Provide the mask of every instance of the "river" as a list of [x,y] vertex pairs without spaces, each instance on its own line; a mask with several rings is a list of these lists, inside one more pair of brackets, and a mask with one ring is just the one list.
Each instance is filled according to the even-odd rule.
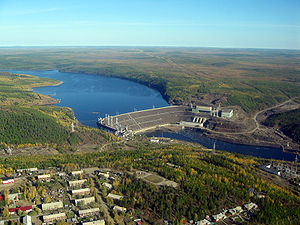
[[[55,79],[63,82],[62,85],[45,87],[34,88],[34,91],[41,94],[50,95],[51,97],[59,100],[58,106],[66,106],[72,108],[77,119],[83,124],[92,127],[97,127],[96,122],[98,117],[103,117],[107,114],[112,115],[120,114],[130,112],[137,110],[149,109],[155,107],[162,107],[168,105],[159,92],[140,84],[130,81],[121,79],[96,75],[60,72],[56,70],[46,71],[34,71],[6,70],[13,73],[20,73]],[[255,146],[235,144],[209,138],[203,135],[199,132],[195,132],[190,130],[184,130],[177,133],[162,133],[158,131],[148,134],[148,136],[161,136],[198,143],[208,148],[213,148],[214,142],[216,150],[220,150],[270,159],[275,159],[291,161],[295,160],[295,155],[290,153],[284,152],[277,148]]]

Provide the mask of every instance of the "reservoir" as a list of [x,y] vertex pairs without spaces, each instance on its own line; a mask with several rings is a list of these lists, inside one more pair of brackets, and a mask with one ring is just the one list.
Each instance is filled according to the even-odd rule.
[[[66,106],[72,108],[77,119],[83,124],[92,127],[97,127],[96,123],[98,117],[105,117],[106,114],[113,115],[158,107],[168,106],[168,103],[164,100],[159,92],[140,84],[130,81],[121,79],[96,75],[72,73],[64,73],[56,70],[48,71],[32,71],[6,70],[13,73],[20,73],[55,79],[63,82],[60,86],[55,86],[34,88],[34,91],[43,94],[48,95],[60,101],[56,106]],[[192,130],[187,129],[174,133],[164,133],[157,131],[146,135],[151,136],[166,137],[198,143],[208,148],[213,148],[214,144],[216,150],[222,150],[230,152],[254,156],[264,158],[292,161],[296,158],[294,154],[283,152],[278,148],[234,144],[218,140],[212,139]]]

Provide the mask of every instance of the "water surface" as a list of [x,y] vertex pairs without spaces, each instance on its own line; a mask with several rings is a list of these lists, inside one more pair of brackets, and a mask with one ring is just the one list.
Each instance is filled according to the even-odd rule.
[[[64,73],[56,70],[50,71],[29,71],[11,70],[8,72],[21,73],[33,75],[40,77],[52,78],[63,82],[63,84],[56,86],[34,88],[35,92],[48,95],[59,100],[58,106],[66,106],[73,109],[76,117],[82,124],[93,127],[97,127],[96,123],[99,116],[104,118],[105,114],[113,115],[130,112],[137,110],[149,109],[155,107],[161,107],[169,105],[162,97],[160,93],[143,85],[131,81],[115,78],[95,75],[72,73]],[[148,136],[161,136],[198,143],[208,148],[213,148],[214,142],[216,150],[223,150],[234,153],[238,153],[248,155],[270,159],[275,159],[292,161],[296,158],[294,154],[283,152],[277,148],[254,146],[235,144],[213,139],[205,136],[198,132],[186,129],[176,133],[162,133],[158,131],[148,134]]]
[[107,114],[112,115],[120,114],[130,112],[137,110],[150,109],[154,107],[161,107],[169,105],[162,97],[160,93],[157,91],[140,84],[131,81],[96,75],[60,72],[56,70],[50,71],[29,71],[11,70],[8,72],[17,73],[21,73],[33,75],[40,77],[52,78],[63,82],[63,84],[56,86],[34,88],[34,91],[38,93],[48,95],[60,101],[56,106],[66,106],[72,108],[77,119],[83,124],[92,127],[97,127],[96,123],[98,117],[103,117]]

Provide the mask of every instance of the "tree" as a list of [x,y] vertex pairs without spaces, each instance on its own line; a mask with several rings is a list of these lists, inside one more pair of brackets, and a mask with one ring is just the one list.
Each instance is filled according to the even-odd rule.
[[9,217],[9,210],[8,205],[6,205],[3,210],[2,212],[2,216],[6,218]]
[[9,196],[8,198],[9,192],[9,190],[7,189],[5,190],[4,191],[4,199],[7,205],[10,203]]

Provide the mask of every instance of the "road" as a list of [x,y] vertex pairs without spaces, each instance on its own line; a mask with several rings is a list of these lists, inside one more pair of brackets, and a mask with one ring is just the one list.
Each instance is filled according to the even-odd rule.
[[208,128],[202,128],[212,133],[221,134],[230,134],[234,135],[243,134],[250,134],[254,132],[258,129],[260,128],[260,124],[257,120],[257,116],[261,113],[265,112],[272,109],[283,106],[284,105],[293,101],[294,101],[294,98],[281,103],[265,109],[259,111],[254,114],[251,119],[255,122],[255,128],[254,128],[250,130],[243,131],[237,132],[217,131],[212,130]]

